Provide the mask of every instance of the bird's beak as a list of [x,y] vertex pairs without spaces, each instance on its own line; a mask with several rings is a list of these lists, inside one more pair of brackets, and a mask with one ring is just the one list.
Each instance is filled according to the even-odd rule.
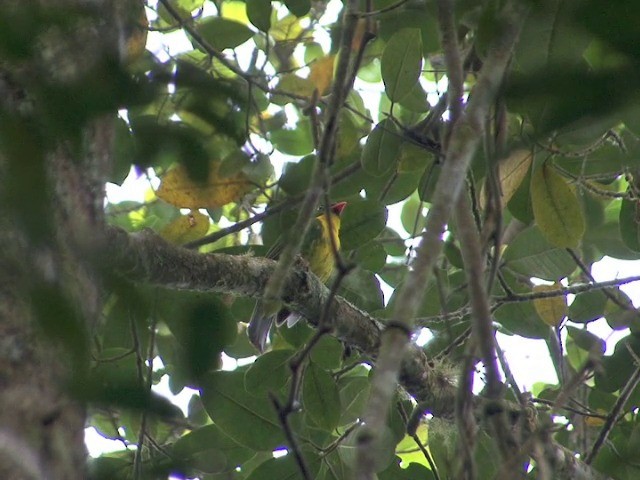
[[344,202],[339,202],[332,205],[331,207],[331,211],[335,214],[339,216],[340,216],[345,207],[346,207],[347,203],[347,202],[342,201]]

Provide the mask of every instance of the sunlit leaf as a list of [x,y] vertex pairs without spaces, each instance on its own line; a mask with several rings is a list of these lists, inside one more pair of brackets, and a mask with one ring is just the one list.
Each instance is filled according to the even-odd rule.
[[335,55],[328,55],[315,61],[310,68],[309,80],[314,84],[320,95],[324,95],[332,84]]
[[159,233],[163,238],[171,243],[179,245],[201,238],[208,232],[210,224],[209,217],[193,209],[189,214],[181,216],[174,220],[162,229]]
[[310,79],[303,78],[293,74],[285,74],[280,79],[276,87],[276,92],[272,97],[272,102],[279,105],[283,105],[295,101],[296,97],[311,97],[316,87]]
[[207,179],[201,182],[193,180],[181,164],[170,170],[163,176],[161,185],[156,193],[158,197],[180,208],[189,208],[193,209],[204,208],[216,208],[238,200],[254,187],[242,172],[226,177],[219,175],[220,161],[211,161],[209,165],[209,174]]

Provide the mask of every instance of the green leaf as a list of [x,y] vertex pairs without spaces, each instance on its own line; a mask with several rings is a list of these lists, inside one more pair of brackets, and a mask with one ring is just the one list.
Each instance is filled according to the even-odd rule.
[[548,66],[562,67],[575,65],[583,61],[582,54],[593,38],[577,25],[573,18],[573,10],[575,6],[572,1],[562,0],[550,0],[545,3],[545,7],[538,9],[527,17],[514,52],[514,67],[523,72],[534,72],[541,68]]
[[121,118],[117,118],[114,129],[115,131],[113,158],[113,170],[110,174],[107,180],[121,186],[131,170],[131,166],[135,163],[135,143],[129,127],[127,123]]
[[607,392],[615,392],[625,385],[633,371],[637,368],[630,352],[636,352],[640,351],[640,337],[632,334],[619,341],[616,345],[612,355],[603,357],[600,365],[595,371],[595,375],[596,387]]
[[503,258],[506,263],[506,267],[526,276],[540,278],[545,280],[554,281],[568,276],[576,269],[576,264],[565,249],[553,246],[545,239],[537,226],[532,226],[522,232],[508,245]]
[[573,17],[583,26],[616,50],[637,60],[640,56],[640,49],[637,44],[640,39],[634,19],[640,14],[640,5],[632,0],[624,0],[617,3],[615,9],[609,9],[597,1],[591,0],[578,3],[578,8]]
[[385,266],[387,254],[383,246],[378,241],[374,240],[366,243],[355,251],[355,255],[352,260],[360,267],[372,272],[378,272]]
[[349,202],[348,206],[342,214],[340,234],[341,248],[346,251],[355,249],[378,236],[385,227],[388,213],[386,207],[378,202],[367,200],[354,200]]
[[364,180],[364,186],[368,198],[374,198],[387,205],[391,205],[399,202],[410,196],[418,188],[421,171],[399,172],[390,171],[387,175],[379,177],[368,175]]
[[526,338],[539,339],[543,339],[548,337],[550,329],[538,315],[532,303],[526,302],[519,302],[515,303],[508,303],[501,306],[495,311],[495,319],[508,331],[502,333],[512,333]]
[[381,70],[386,92],[391,101],[398,102],[408,95],[418,82],[422,66],[422,43],[420,30],[415,28],[404,28],[393,35],[386,45],[381,61]]
[[415,479],[432,480],[436,480],[433,472],[423,465],[418,463],[412,462],[404,468],[400,466],[399,458],[396,456],[396,461],[391,464],[388,468],[378,474],[378,480],[411,480]]
[[607,297],[602,290],[595,290],[577,294],[574,300],[569,307],[568,317],[572,322],[579,323],[589,323],[602,317],[604,313],[604,309],[607,302]]
[[578,347],[587,352],[590,352],[594,354],[604,354],[606,346],[603,340],[585,329],[579,329],[571,326],[567,326],[567,333],[574,341]]
[[608,298],[605,306],[604,313],[605,318],[609,326],[615,330],[621,330],[629,327],[633,333],[640,331],[640,314],[629,297],[622,291],[618,289],[610,289],[609,292],[612,298]]
[[193,468],[205,473],[228,473],[234,471],[239,464],[247,460],[254,455],[253,451],[236,443],[216,425],[206,425],[191,432],[179,438],[172,446],[170,450],[170,455]]
[[[191,20],[191,12],[203,6],[205,0],[170,0],[169,2],[176,11],[181,20]],[[158,8],[158,14],[161,21],[158,27],[167,28],[169,25],[178,27],[176,19],[169,13],[163,3],[159,3]]]
[[326,369],[338,369],[342,364],[342,356],[344,351],[344,347],[340,341],[333,337],[325,335],[319,340],[311,351],[310,358],[317,365]]
[[[393,460],[395,456],[395,451],[396,441],[390,426],[386,425],[377,433],[376,442],[371,448],[375,449],[376,453],[374,467],[376,471],[383,471]],[[355,468],[357,465],[357,446],[358,430],[353,430],[340,444],[338,448],[338,452],[342,460],[348,467]]]
[[340,390],[340,397],[342,408],[339,425],[346,425],[361,417],[364,411],[369,396],[370,384],[369,378],[365,376],[348,376],[340,379],[338,383]]
[[[395,34],[401,30],[409,27],[420,30],[422,48],[425,53],[430,53],[435,52],[440,48],[439,29],[435,9],[431,9],[429,4],[414,3],[416,4],[407,4],[402,8],[398,8],[384,14],[380,15],[378,32],[381,39],[387,41]],[[387,1],[384,6],[393,4]]]
[[271,402],[265,397],[254,397],[245,390],[244,383],[244,371],[236,370],[232,372],[219,371],[209,375],[202,384],[201,391],[202,400],[206,410],[213,421],[229,436],[238,443],[251,449],[263,451],[271,451],[280,446],[284,445],[284,435]]
[[276,391],[283,387],[290,376],[289,364],[291,357],[295,354],[295,350],[286,349],[271,351],[259,356],[254,363],[250,366],[245,375],[245,390],[254,395],[264,395],[271,391]]
[[580,204],[574,192],[560,175],[549,165],[545,163],[534,172],[531,181],[531,197],[534,217],[542,233],[549,242],[557,247],[570,248],[576,248],[579,244],[585,230],[584,218]]
[[308,154],[313,151],[314,147],[310,121],[305,117],[299,120],[294,129],[279,129],[271,132],[271,140],[276,148],[283,153],[295,156],[300,156]]
[[126,478],[131,470],[133,459],[133,452],[127,451],[127,455],[132,458],[121,458],[110,456],[101,456],[97,458],[89,458],[87,469],[87,478],[98,480],[104,480],[118,478]]
[[421,211],[424,209],[425,205],[415,194],[403,204],[401,215],[401,221],[404,229],[411,235],[419,234],[424,228],[426,224],[426,215]]
[[400,148],[402,144],[402,138],[396,125],[391,119],[386,119],[377,124],[369,136],[362,152],[361,162],[364,170],[371,175],[378,177],[383,175],[395,168],[400,160]]
[[378,238],[378,239],[383,246],[387,254],[391,256],[398,257],[404,257],[407,248],[405,242],[399,234],[394,230],[386,226],[385,228]]
[[189,171],[195,171],[203,168],[209,164],[209,155],[204,145],[200,133],[194,128],[184,123],[178,122],[173,122],[166,124],[159,124],[154,117],[148,116],[135,118],[131,125],[136,145],[136,156],[135,163],[140,166],[147,167],[152,165],[157,166],[168,167],[176,161],[188,159]]
[[308,13],[310,9],[311,5],[310,0],[284,0],[284,2],[289,11],[297,17],[302,17]]
[[610,221],[597,228],[592,228],[586,231],[583,241],[584,246],[593,246],[604,255],[619,259],[634,260],[638,258],[638,253],[628,248],[621,239],[620,224],[618,221]]
[[252,24],[260,30],[267,33],[271,26],[271,15],[272,11],[271,0],[246,0],[246,9],[247,15]]
[[317,426],[327,430],[332,430],[337,427],[339,421],[341,410],[340,399],[336,383],[330,374],[320,367],[312,362],[306,369],[304,373],[303,386],[303,403],[305,411]]
[[623,199],[620,210],[619,221],[620,234],[623,242],[628,248],[636,252],[640,252],[640,201]]
[[309,183],[315,167],[316,155],[312,154],[304,157],[297,162],[287,162],[284,166],[284,170],[279,182],[280,187],[289,195],[293,195],[301,193],[307,190]]
[[[196,29],[211,46],[218,50],[223,50],[227,48],[234,48],[242,44],[251,38],[254,34],[254,32],[241,23],[220,17],[212,16],[204,19],[198,23]],[[194,41],[194,46],[199,47],[198,43]]]
[[[247,480],[260,480],[271,479],[294,480],[301,478],[300,473],[300,467],[296,459],[292,453],[276,458],[270,458],[256,467],[247,478]],[[315,451],[308,449],[302,449],[302,453],[311,478],[315,478],[321,466],[321,459]]]
[[349,301],[355,304],[357,307],[369,312],[373,312],[384,307],[383,296],[378,279],[374,273],[360,268],[356,268],[345,278],[338,293]]

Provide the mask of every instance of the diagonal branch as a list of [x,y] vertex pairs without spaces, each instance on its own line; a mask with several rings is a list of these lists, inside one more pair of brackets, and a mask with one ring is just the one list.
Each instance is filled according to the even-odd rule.
[[442,249],[442,237],[463,185],[468,167],[483,135],[486,117],[502,82],[515,43],[525,16],[526,9],[517,1],[505,8],[502,17],[503,29],[491,46],[486,60],[465,112],[453,127],[448,143],[445,162],[433,197],[434,203],[428,214],[425,231],[417,251],[417,255],[413,268],[399,293],[392,321],[382,337],[378,361],[372,382],[371,393],[364,417],[365,426],[358,444],[358,479],[373,479],[376,450],[374,446],[386,422],[386,413],[395,390],[398,377],[414,325],[414,318],[422,301],[430,275]]

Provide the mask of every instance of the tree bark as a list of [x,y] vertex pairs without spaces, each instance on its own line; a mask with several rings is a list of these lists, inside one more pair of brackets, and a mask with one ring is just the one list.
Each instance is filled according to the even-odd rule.
[[82,380],[88,367],[88,339],[102,309],[100,284],[92,259],[100,247],[100,234],[104,228],[103,210],[105,173],[109,169],[113,131],[111,118],[91,119],[71,135],[52,138],[51,125],[66,127],[65,111],[45,111],[43,95],[47,88],[70,88],[97,64],[116,42],[115,23],[103,20],[115,18],[115,5],[111,1],[94,2],[88,12],[86,2],[68,0],[52,2],[3,2],[0,7],[8,22],[22,18],[42,19],[51,14],[69,13],[73,26],[62,33],[56,26],[38,25],[30,54],[20,57],[0,57],[0,138],[3,148],[0,158],[0,479],[75,479],[85,477],[86,449],[84,444],[85,406],[71,394],[71,387],[82,390]]

